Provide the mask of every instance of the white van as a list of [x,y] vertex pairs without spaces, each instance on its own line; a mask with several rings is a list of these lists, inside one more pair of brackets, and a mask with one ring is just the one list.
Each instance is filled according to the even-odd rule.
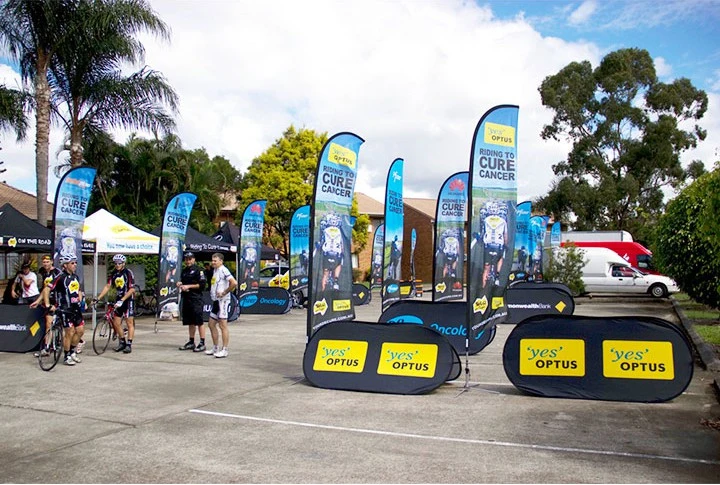
[[647,293],[659,299],[680,291],[675,281],[665,276],[646,274],[633,268],[620,256],[615,252],[606,248],[599,248],[590,247],[577,249],[582,251],[586,263],[582,271],[582,278],[587,293],[629,293],[640,294]]

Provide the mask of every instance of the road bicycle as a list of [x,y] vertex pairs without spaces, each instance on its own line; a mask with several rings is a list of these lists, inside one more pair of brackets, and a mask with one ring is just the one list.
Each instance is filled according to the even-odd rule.
[[38,354],[38,361],[40,368],[44,371],[50,371],[55,367],[64,351],[63,343],[64,339],[64,330],[60,314],[67,313],[60,309],[56,309],[54,313],[51,327],[47,331],[43,339],[42,347]]
[[[106,351],[110,341],[117,341],[117,336],[113,324],[115,304],[107,303],[104,318],[97,322],[96,326],[93,332],[92,344],[94,352],[98,355],[102,354]],[[127,332],[127,325],[125,315],[121,319],[121,325],[124,331]]]
[[137,286],[135,286],[135,316],[141,316],[146,314],[154,316],[157,315],[157,299],[154,290],[150,289],[142,290]]

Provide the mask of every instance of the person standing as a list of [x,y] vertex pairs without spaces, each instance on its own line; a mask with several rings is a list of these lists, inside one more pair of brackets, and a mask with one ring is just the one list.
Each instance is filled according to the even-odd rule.
[[36,299],[40,292],[39,291],[37,281],[37,275],[31,271],[29,263],[22,263],[21,270],[15,281],[20,283],[22,288],[21,294],[17,294],[13,289],[13,298],[19,298],[19,304],[29,304]]
[[[116,296],[117,300],[115,304],[114,313],[113,326],[120,341],[118,347],[114,349],[117,352],[131,353],[134,334],[134,293],[135,289],[134,276],[131,270],[126,267],[126,257],[121,254],[116,254],[113,258],[115,268],[109,278],[107,283],[97,298],[98,300],[104,297],[113,285],[116,290]],[[123,315],[126,319],[128,328],[127,341],[124,337],[124,333],[121,324]]]
[[[43,291],[44,304],[53,312],[57,308],[61,310],[59,315],[64,329],[64,337],[63,344],[65,355],[65,365],[72,366],[82,361],[76,352],[76,347],[84,332],[84,322],[81,309],[81,305],[83,301],[83,294],[80,288],[80,282],[76,273],[77,269],[77,257],[70,255],[64,255],[59,258],[64,271],[52,282],[48,290]],[[53,300],[57,303],[50,305],[50,293],[54,294]]]
[[[237,282],[230,272],[224,264],[224,256],[220,253],[216,253],[212,255],[212,266],[214,270],[210,285],[210,294],[212,302],[212,307],[209,322],[209,326],[213,342],[213,347],[204,352],[208,355],[213,355],[217,358],[224,358],[228,356],[229,336],[228,321],[228,312],[231,300],[230,293],[237,287]],[[218,331],[218,325],[220,330],[220,335],[222,338],[222,346],[219,345],[220,341]]]
[[[45,254],[42,258],[42,266],[38,271],[42,285],[42,290],[36,300],[30,304],[30,308],[35,308],[42,303],[45,316],[46,329],[46,338],[50,339],[50,335],[47,331],[52,327],[53,316],[50,311],[50,305],[56,305],[55,297],[55,293],[49,293],[49,305],[44,304],[44,292],[48,291],[54,280],[62,273],[59,269],[54,267],[54,262],[51,256]],[[81,353],[82,345],[84,341],[80,340],[76,349],[76,353]],[[44,351],[49,342],[45,341],[43,347],[40,352]]]
[[[192,350],[195,352],[205,351],[205,328],[203,325],[203,305],[202,292],[206,283],[205,273],[196,263],[195,255],[189,251],[184,253],[184,257],[185,267],[181,274],[181,281],[177,282],[177,286],[181,294],[182,300],[182,317],[183,325],[188,326],[189,340],[184,346],[179,347],[179,350]],[[197,328],[200,341],[196,347],[194,339],[196,327]]]

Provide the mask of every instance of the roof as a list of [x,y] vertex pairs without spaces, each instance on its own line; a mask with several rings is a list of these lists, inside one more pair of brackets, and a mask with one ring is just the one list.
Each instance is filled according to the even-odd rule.
[[412,198],[404,197],[403,200],[404,203],[412,208],[425,214],[430,218],[434,220],[436,215],[437,199],[421,198]]
[[384,217],[384,204],[372,198],[367,195],[360,192],[355,192],[358,204],[358,210],[360,214],[366,214],[370,216],[375,216]]
[[[16,210],[30,218],[36,220],[37,218],[37,198],[35,195],[28,193],[4,183],[0,182],[0,205],[10,203]],[[48,220],[41,224],[46,225],[48,221],[52,221],[54,210],[54,205],[47,201],[47,213]]]

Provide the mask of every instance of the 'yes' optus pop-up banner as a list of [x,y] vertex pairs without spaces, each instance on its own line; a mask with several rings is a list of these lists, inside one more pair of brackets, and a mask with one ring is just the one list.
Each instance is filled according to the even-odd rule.
[[650,317],[617,317],[613,318],[562,316],[537,316],[526,320],[516,326],[506,341],[503,354],[503,365],[508,378],[518,389],[535,395],[547,397],[576,398],[636,402],[661,402],[670,400],[682,393],[690,383],[693,373],[692,351],[686,338],[676,326],[664,320]]
[[444,336],[425,327],[409,324],[380,324],[352,321],[342,321],[324,325],[314,333],[307,345],[303,361],[304,375],[312,385],[322,388],[400,394],[423,394],[433,390],[448,380],[457,378],[460,373],[460,361],[458,355]]

